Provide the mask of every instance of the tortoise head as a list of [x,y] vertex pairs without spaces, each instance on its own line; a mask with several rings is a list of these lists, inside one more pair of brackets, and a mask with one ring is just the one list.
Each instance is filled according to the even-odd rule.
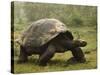
[[79,32],[76,32],[77,36],[77,38],[78,39],[74,40],[74,45],[81,47],[83,47],[87,45],[87,42],[84,40],[80,39],[80,35]]
[[74,45],[76,46],[83,47],[87,45],[87,42],[85,40],[77,39],[78,40],[74,40]]

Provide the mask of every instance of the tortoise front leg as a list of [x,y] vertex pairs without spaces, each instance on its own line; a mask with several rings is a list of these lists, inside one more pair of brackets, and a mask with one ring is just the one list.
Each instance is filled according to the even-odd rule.
[[82,63],[86,62],[86,60],[83,52],[80,47],[75,48],[71,49],[71,51],[74,57],[78,62]]
[[48,61],[53,57],[55,52],[55,48],[53,46],[49,46],[45,52],[41,55],[40,56],[39,61],[39,65],[42,66],[46,66]]

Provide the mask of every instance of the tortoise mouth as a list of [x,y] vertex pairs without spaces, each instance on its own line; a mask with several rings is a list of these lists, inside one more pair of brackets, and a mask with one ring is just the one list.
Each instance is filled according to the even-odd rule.
[[83,47],[87,45],[87,42],[85,41],[81,41],[81,45],[80,43],[81,47]]

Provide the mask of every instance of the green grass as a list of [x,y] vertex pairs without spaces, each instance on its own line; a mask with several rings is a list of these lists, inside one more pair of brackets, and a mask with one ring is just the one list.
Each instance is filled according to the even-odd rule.
[[55,57],[54,56],[50,62],[49,62],[47,66],[44,67],[38,66],[37,59],[38,58],[33,56],[31,57],[30,57],[28,62],[23,64],[17,64],[16,61],[16,59],[14,65],[15,69],[14,67],[14,73],[30,73],[34,72],[32,73],[37,72],[48,72],[52,71],[50,72],[57,71],[61,71],[76,70],[91,69],[96,69],[97,68],[96,55],[96,51],[92,51],[91,53],[87,54],[85,54],[87,61],[88,62],[82,63],[78,63],[68,60],[68,58],[69,60],[71,56],[72,57],[71,53],[70,52],[66,52],[62,54],[63,53],[59,54],[56,54]]

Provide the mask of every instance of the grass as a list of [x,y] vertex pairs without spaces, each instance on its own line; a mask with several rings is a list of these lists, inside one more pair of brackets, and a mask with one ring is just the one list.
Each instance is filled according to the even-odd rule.
[[57,71],[61,71],[76,70],[91,69],[96,69],[97,68],[96,55],[96,51],[92,51],[91,53],[84,55],[86,56],[87,62],[83,63],[76,63],[72,61],[69,60],[72,56],[70,52],[66,52],[63,54],[56,54],[55,57],[51,58],[53,59],[47,64],[49,65],[44,67],[38,66],[37,61],[37,57],[31,56],[33,57],[30,57],[28,62],[23,64],[17,64],[16,61],[16,59],[14,65],[15,69],[14,67],[14,73],[27,73],[42,72],[48,72],[52,71],[50,72]]

